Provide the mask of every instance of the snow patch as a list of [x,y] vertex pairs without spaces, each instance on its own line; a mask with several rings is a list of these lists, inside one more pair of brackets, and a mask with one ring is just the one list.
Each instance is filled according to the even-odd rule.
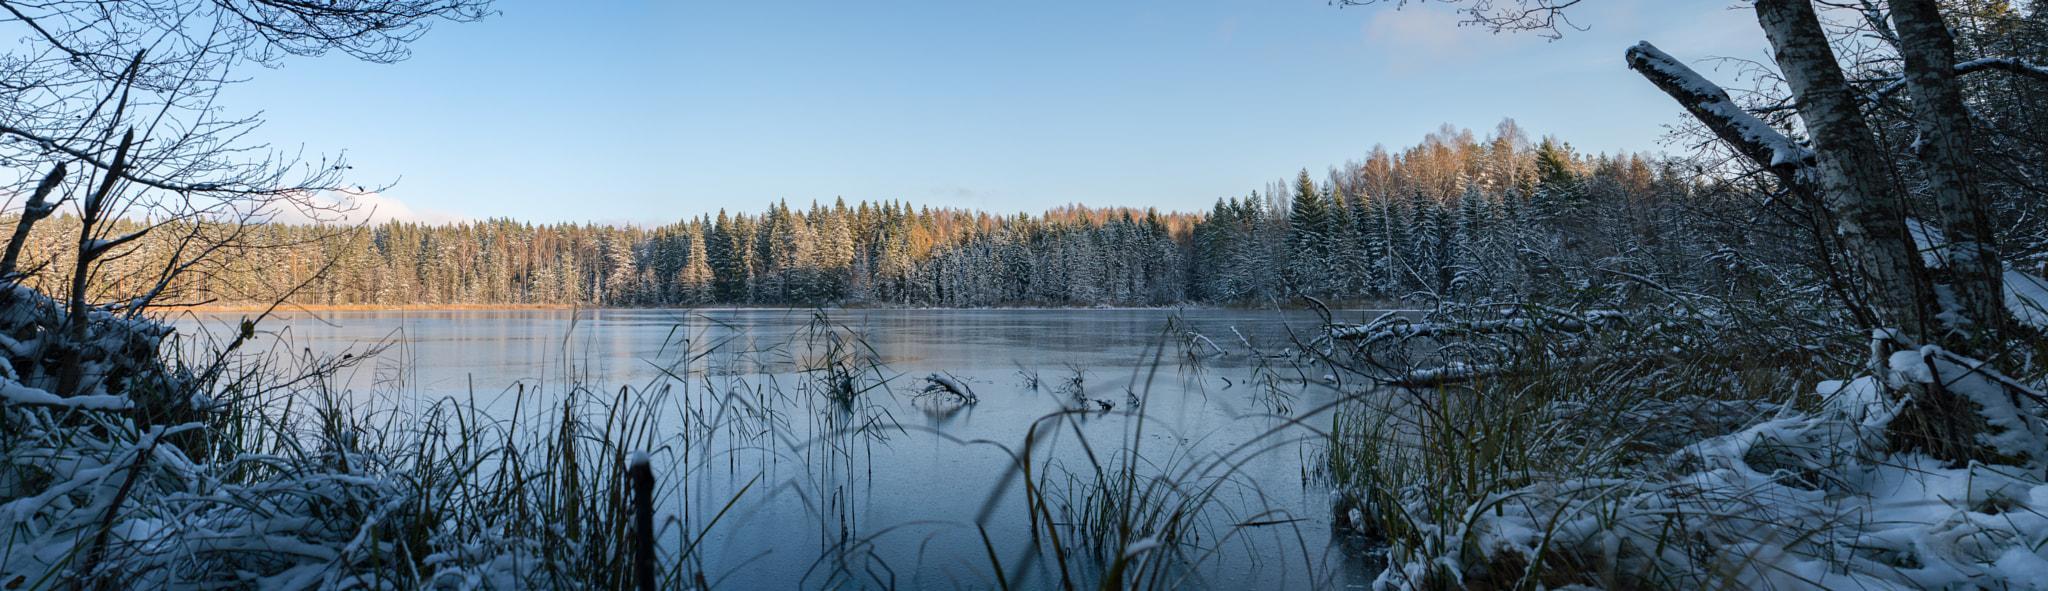
[[1951,258],[1951,249],[1946,238],[1940,230],[1915,219],[1908,218],[1906,222],[1907,228],[1919,251],[1924,265],[1931,269],[1945,268]]
[[2005,303],[2015,319],[2024,324],[2040,330],[2048,330],[2048,280],[2021,271],[2007,270],[2004,274]]
[[61,397],[43,390],[22,385],[12,379],[0,380],[0,397],[11,403],[24,405],[57,407],[84,410],[116,411],[132,408],[132,402],[126,396],[106,395],[85,395],[70,397]]

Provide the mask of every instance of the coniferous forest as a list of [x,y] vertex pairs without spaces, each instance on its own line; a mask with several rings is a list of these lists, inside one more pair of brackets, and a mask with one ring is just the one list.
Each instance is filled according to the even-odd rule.
[[[1529,291],[1560,265],[1557,252],[1588,260],[1623,257],[1642,262],[1706,256],[1744,236],[1714,231],[1715,201],[1701,196],[1730,187],[1675,162],[1637,154],[1585,155],[1554,139],[1532,140],[1510,120],[1484,136],[1448,125],[1404,151],[1375,148],[1367,157],[1313,175],[1306,169],[1242,196],[1219,198],[1208,212],[1180,212],[1072,205],[1035,215],[928,208],[905,202],[772,203],[761,213],[723,211],[656,227],[528,223],[502,218],[442,225],[396,222],[370,226],[264,224],[152,232],[131,254],[105,263],[95,288],[110,294],[142,292],[184,237],[215,232],[210,241],[234,252],[177,275],[159,304],[287,303],[301,305],[561,305],[663,307],[722,305],[798,306],[848,304],[936,307],[1251,304],[1307,297],[1359,302],[1512,295]],[[56,243],[76,220],[50,219],[26,258],[63,266],[66,248]]]

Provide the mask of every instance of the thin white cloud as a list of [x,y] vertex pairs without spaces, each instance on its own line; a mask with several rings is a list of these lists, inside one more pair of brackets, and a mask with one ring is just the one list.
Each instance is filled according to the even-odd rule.
[[373,191],[328,191],[306,200],[313,207],[302,207],[286,204],[275,206],[271,209],[274,222],[302,224],[316,222],[346,224],[368,223],[372,225],[393,221],[415,222],[435,225],[466,221],[471,218],[458,213],[426,208],[414,208],[398,199]]
[[1369,52],[1386,60],[1389,73],[1406,74],[1431,71],[1442,66],[1479,59],[1497,59],[1507,49],[1530,41],[1514,34],[1496,34],[1483,27],[1464,25],[1465,15],[1440,7],[1419,5],[1401,8],[1376,10],[1362,27],[1363,40]]

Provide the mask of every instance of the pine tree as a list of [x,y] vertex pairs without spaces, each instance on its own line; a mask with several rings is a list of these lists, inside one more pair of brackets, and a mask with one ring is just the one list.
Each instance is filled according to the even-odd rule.
[[1213,301],[1230,301],[1232,295],[1227,287],[1229,275],[1235,271],[1226,256],[1231,251],[1237,221],[1234,214],[1235,200],[1228,202],[1219,198],[1206,220],[1196,226],[1195,235],[1195,256],[1197,263],[1193,268],[1195,289],[1193,294],[1195,298]]
[[1405,292],[1417,286],[1414,265],[1416,258],[1414,245],[1411,241],[1410,225],[1413,219],[1412,212],[1416,204],[1420,202],[1419,195],[1413,194],[1409,199],[1388,199],[1380,217],[1380,230],[1382,241],[1386,246],[1385,258],[1380,262],[1380,274],[1384,282],[1382,292],[1390,296],[1399,297]]
[[1363,297],[1383,297],[1387,296],[1384,263],[1388,255],[1388,247],[1381,227],[1384,222],[1384,202],[1361,193],[1349,203],[1354,228],[1348,239],[1354,244],[1353,249],[1357,256],[1356,275],[1357,288]]
[[825,300],[836,300],[846,297],[855,247],[849,212],[842,198],[831,208],[821,208],[814,203],[810,217],[814,235],[813,261],[817,270],[810,290],[815,297]]
[[1455,233],[1453,239],[1451,261],[1456,270],[1450,285],[1452,294],[1469,295],[1469,288],[1485,289],[1485,285],[1475,285],[1482,282],[1491,275],[1482,271],[1486,263],[1481,253],[1488,238],[1494,216],[1492,203],[1477,185],[1469,186],[1460,200]]

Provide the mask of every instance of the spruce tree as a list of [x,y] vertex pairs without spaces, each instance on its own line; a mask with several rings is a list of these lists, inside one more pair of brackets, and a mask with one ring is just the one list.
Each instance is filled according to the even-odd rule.
[[1286,243],[1288,258],[1285,275],[1288,285],[1297,295],[1321,295],[1327,272],[1330,214],[1321,192],[1304,168],[1296,181],[1288,219]]
[[1534,198],[1537,215],[1544,219],[1553,219],[1568,214],[1584,197],[1584,187],[1576,168],[1575,158],[1569,145],[1545,138],[1536,151],[1535,165],[1537,180]]

